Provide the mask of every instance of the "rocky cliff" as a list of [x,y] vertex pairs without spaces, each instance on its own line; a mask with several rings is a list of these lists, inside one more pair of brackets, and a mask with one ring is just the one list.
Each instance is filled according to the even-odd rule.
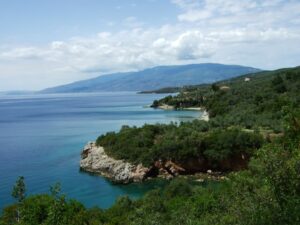
[[[159,177],[167,179],[170,179],[179,175],[191,175],[191,174],[211,172],[213,167],[212,162],[207,161],[205,158],[194,158],[180,162],[176,162],[169,160],[164,161],[160,160],[155,161],[152,166],[146,167],[141,164],[136,165],[122,160],[117,160],[111,157],[106,154],[104,148],[100,146],[96,146],[94,142],[89,142],[84,148],[81,154],[80,168],[85,171],[100,175],[105,177],[116,183],[127,184],[133,182],[141,182],[148,178],[155,177]],[[242,154],[238,154],[231,157],[230,159],[222,161],[216,171],[237,171],[246,168],[249,160],[249,156]]]
[[118,183],[122,183],[139,182],[144,180],[147,176],[149,169],[144,167],[140,164],[138,165],[134,165],[130,163],[126,162],[122,160],[117,160],[110,157],[106,154],[103,148],[96,146],[94,142],[89,142],[84,148],[81,154],[80,168],[85,171],[95,173],[103,176],[108,178],[114,182]]
[[80,168],[85,171],[100,175],[105,177],[116,183],[121,183],[126,184],[132,182],[141,182],[146,179],[150,177],[159,177],[169,179],[178,175],[182,173],[185,173],[185,169],[176,164],[171,161],[167,161],[163,162],[159,160],[149,167],[145,167],[141,164],[135,165],[130,163],[123,160],[117,160],[111,157],[106,154],[104,148],[100,146],[96,146],[94,142],[89,142],[84,148],[81,154]]

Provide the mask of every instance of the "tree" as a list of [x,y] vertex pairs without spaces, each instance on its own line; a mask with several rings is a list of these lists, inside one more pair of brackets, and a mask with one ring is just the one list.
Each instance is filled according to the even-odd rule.
[[159,106],[159,101],[158,100],[154,100],[152,105],[150,106],[156,108]]
[[57,225],[64,224],[63,221],[64,217],[63,219],[66,204],[65,197],[66,196],[60,195],[61,190],[61,186],[60,183],[57,183],[50,187],[50,192],[53,199],[54,200],[50,207],[49,212],[49,213],[46,224]]
[[273,86],[279,85],[283,83],[284,82],[281,76],[279,75],[278,75],[274,78],[273,78],[272,82]]
[[16,199],[17,199],[20,204],[25,198],[25,194],[26,190],[25,186],[24,177],[22,176],[20,176],[16,182],[15,186],[13,187],[12,196]]
[[280,75],[277,75],[274,79],[273,77],[272,84],[273,86],[275,91],[278,93],[283,93],[287,91],[287,89],[284,83],[284,81]]
[[213,83],[211,87],[214,92],[216,92],[220,89],[218,85],[214,83],[214,85]]
[[17,215],[17,222],[21,221],[20,220],[20,209],[19,209],[22,202],[24,201],[25,197],[26,189],[25,185],[24,178],[23,176],[20,176],[16,182],[15,186],[13,187],[12,196],[16,199],[18,200]]

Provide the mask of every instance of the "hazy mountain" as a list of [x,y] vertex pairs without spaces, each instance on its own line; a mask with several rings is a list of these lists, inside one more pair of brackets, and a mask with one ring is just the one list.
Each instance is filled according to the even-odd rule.
[[204,64],[196,64],[173,66],[160,66],[136,72],[117,73],[104,75],[91,79],[76,82],[69,84],[45,89],[40,92],[45,93],[56,93],[79,92],[90,92],[113,91],[144,91],[157,89],[165,87],[172,87],[213,82],[249,73],[253,73],[261,70],[249,67],[234,65],[226,65],[220,64],[206,63]]

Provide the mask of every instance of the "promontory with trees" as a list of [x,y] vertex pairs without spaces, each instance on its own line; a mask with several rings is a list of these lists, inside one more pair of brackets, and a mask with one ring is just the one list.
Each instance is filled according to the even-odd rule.
[[[300,67],[255,73],[212,84],[186,87],[179,89],[180,93],[174,96],[169,96],[153,102],[153,107],[157,108],[162,105],[171,105],[176,111],[189,107],[200,107],[209,114],[209,121],[195,120],[191,122],[164,125],[160,124],[137,127],[123,126],[119,132],[111,132],[100,136],[93,146],[109,157],[118,161],[126,162],[125,168],[130,169],[134,166],[140,165],[148,170],[137,169],[145,172],[144,179],[166,173],[175,178],[165,187],[151,191],[139,200],[132,200],[127,197],[120,197],[111,208],[105,210],[97,208],[87,209],[80,203],[75,200],[70,200],[60,193],[58,184],[51,188],[51,195],[45,194],[26,197],[24,178],[18,180],[12,194],[19,202],[4,209],[0,220],[0,224],[140,224],[193,224],[197,225],[220,224],[270,225],[275,224],[289,225],[300,224]],[[208,181],[198,182],[183,175],[211,171],[226,173],[226,178],[218,181]],[[83,159],[92,153],[87,149],[83,154]]]

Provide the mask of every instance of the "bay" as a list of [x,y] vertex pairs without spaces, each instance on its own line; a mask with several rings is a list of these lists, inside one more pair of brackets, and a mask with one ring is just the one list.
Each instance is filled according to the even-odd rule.
[[154,99],[160,99],[165,95],[151,94],[143,95],[130,92],[124,92],[114,93],[66,94],[36,95],[0,95],[0,208],[15,201],[11,196],[11,190],[18,176],[24,176],[28,194],[41,193],[48,193],[50,185],[60,181],[64,193],[70,198],[75,198],[88,207],[97,206],[104,208],[111,206],[120,195],[127,195],[133,198],[138,198],[147,191],[160,185],[159,181],[152,181],[140,184],[120,185],[114,185],[104,178],[90,175],[79,170],[80,151],[88,141],[95,140],[99,135],[111,131],[118,131],[122,125],[141,126],[145,123],[149,124],[188,121],[199,117],[200,112],[194,111],[164,111],[148,107]]

